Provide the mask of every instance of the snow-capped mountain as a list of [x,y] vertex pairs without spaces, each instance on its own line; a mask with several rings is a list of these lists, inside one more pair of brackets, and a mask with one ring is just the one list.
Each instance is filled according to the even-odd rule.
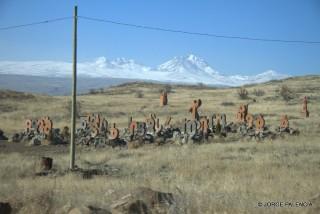
[[183,57],[174,57],[173,59],[166,62],[158,66],[158,70],[164,71],[168,71],[174,73],[185,73],[187,72],[191,74],[197,74],[198,72],[202,72],[201,76],[202,75],[214,75],[218,73],[212,69],[203,59],[191,54],[189,56]]
[[[230,76],[223,75],[214,69],[203,59],[192,54],[186,56],[176,57],[162,64],[155,68],[153,68],[140,64],[131,59],[119,58],[112,60],[108,60],[104,57],[100,57],[92,62],[81,62],[77,64],[78,70],[78,76],[83,77],[116,78],[135,79],[182,83],[194,84],[201,83],[213,85],[218,85],[235,86],[252,83],[258,83],[276,79],[280,79],[288,77],[288,75],[283,75],[271,70],[257,75],[251,76],[234,75]],[[0,61],[0,74],[14,74],[53,77],[70,77],[72,73],[72,64],[69,62],[45,61]]]
[[170,79],[183,81],[193,83],[199,83],[225,85],[230,85],[227,81],[226,76],[221,75],[211,67],[203,59],[196,56],[192,54],[184,57],[174,57],[173,59],[166,62],[158,66],[158,70],[167,73],[167,78]]

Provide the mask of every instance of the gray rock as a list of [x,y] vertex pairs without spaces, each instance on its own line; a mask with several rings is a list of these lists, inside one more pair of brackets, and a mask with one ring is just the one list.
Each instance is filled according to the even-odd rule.
[[114,202],[111,206],[112,213],[116,214],[125,213],[145,214],[158,213],[172,213],[176,204],[174,197],[172,193],[167,193],[155,191],[149,188],[140,187],[132,191],[118,200]]
[[5,135],[4,137],[4,133],[0,128],[0,140],[8,140],[8,139]]
[[81,206],[79,207],[73,208],[67,213],[70,214],[110,214],[112,213],[104,209],[98,208],[91,206]]
[[12,210],[11,205],[8,203],[0,202],[0,213],[3,214],[11,214]]
[[41,145],[41,140],[36,137],[32,138],[28,145],[33,146],[37,145]]

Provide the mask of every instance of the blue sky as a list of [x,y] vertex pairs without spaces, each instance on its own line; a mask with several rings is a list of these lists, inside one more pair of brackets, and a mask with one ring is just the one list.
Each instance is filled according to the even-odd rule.
[[[79,0],[75,1],[57,0],[0,0],[0,27],[68,16],[72,16],[74,3],[78,5],[79,15],[108,19],[124,22],[190,31],[203,32],[227,35],[257,37],[275,39],[320,41],[320,0],[222,0],[212,1],[163,0],[159,1],[137,0]],[[78,33],[78,61],[89,61],[101,56],[105,56],[110,59],[120,57],[131,58],[146,65],[155,66],[175,56],[185,55],[192,53],[205,59],[213,68],[226,75],[235,74],[253,75],[271,69],[281,73],[293,75],[314,74],[320,74],[320,44],[313,44],[307,45],[223,39],[136,29],[104,23],[93,22],[86,20],[79,20]],[[72,61],[72,20],[5,31],[0,31],[0,60],[51,60]]]

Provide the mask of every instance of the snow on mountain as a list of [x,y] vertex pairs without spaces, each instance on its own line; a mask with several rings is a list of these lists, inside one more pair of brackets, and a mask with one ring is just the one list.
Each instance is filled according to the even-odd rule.
[[290,76],[288,75],[277,73],[277,72],[272,70],[268,70],[268,71],[252,76],[247,76],[235,75],[229,76],[227,82],[231,85],[237,86],[240,81],[243,84],[262,83],[265,82],[272,80],[277,80],[287,78]]
[[158,66],[158,70],[163,72],[167,72],[167,78],[170,79],[189,82],[194,83],[217,84],[222,84],[229,85],[224,81],[226,81],[225,77],[221,75],[207,64],[203,59],[196,56],[192,54],[188,56],[182,57],[175,57],[171,60],[168,61]]
[[[83,77],[116,78],[136,79],[147,80],[153,80],[167,82],[172,82],[193,84],[200,83],[215,85],[237,86],[239,85],[264,82],[275,79],[281,79],[289,76],[281,74],[271,70],[252,76],[235,75],[229,76],[223,75],[215,70],[203,59],[192,54],[186,56],[176,57],[160,65],[156,68],[148,67],[138,63],[131,59],[119,58],[110,61],[104,57],[100,57],[92,62],[81,62],[77,64],[78,71],[78,75]],[[15,74],[37,76],[60,77],[70,77],[72,73],[72,63],[68,62],[46,61],[0,61],[0,74]]]

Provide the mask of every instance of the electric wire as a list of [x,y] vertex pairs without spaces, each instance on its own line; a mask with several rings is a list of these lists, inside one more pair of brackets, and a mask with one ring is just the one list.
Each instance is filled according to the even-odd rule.
[[294,43],[307,44],[320,44],[320,41],[316,41],[296,40],[272,39],[265,38],[249,37],[237,36],[229,35],[215,34],[211,33],[197,32],[187,31],[175,29],[166,28],[150,26],[137,24],[134,24],[122,22],[106,19],[96,18],[84,16],[77,16],[81,19],[83,19],[92,21],[101,22],[118,25],[137,28],[150,30],[161,31],[165,32],[178,33],[192,35],[203,36],[219,38],[230,39],[249,40],[253,41],[270,42]]
[[73,17],[71,16],[69,17],[64,17],[52,19],[41,21],[29,23],[17,25],[8,26],[4,27],[0,27],[0,30],[8,30],[15,29],[19,28],[32,26],[36,25],[45,24],[49,23],[62,21],[65,20],[72,19]]
[[[138,24],[134,24],[130,23],[116,21],[108,19],[97,18],[85,16],[77,16],[77,18],[92,21],[112,24],[141,29],[158,31],[183,34],[198,36],[202,36],[218,38],[230,39],[247,40],[251,41],[270,42],[286,43],[307,44],[320,44],[320,41],[297,40],[274,39],[253,37],[242,36],[226,35],[210,33],[202,32],[197,32],[175,29],[158,27]],[[17,25],[8,26],[4,27],[0,27],[0,31],[15,29],[24,27],[28,27],[36,25],[44,24],[66,20],[74,18],[72,15],[68,17],[64,17],[35,22]]]

